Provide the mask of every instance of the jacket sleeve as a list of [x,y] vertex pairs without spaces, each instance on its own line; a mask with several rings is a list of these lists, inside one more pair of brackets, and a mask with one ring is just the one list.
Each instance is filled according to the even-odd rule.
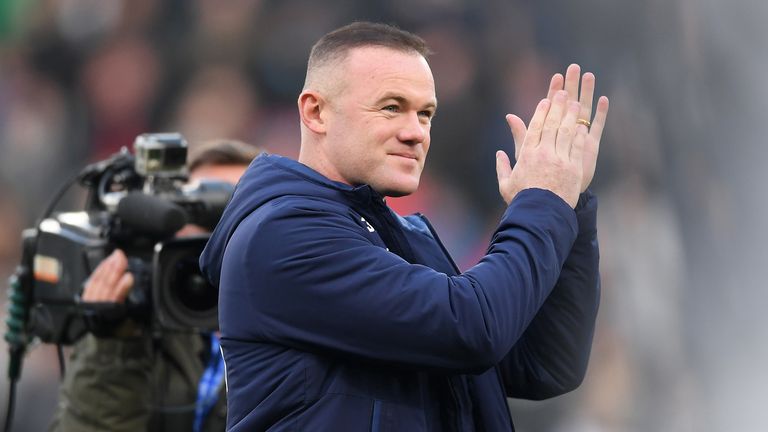
[[149,418],[148,400],[152,367],[151,340],[147,338],[117,339],[119,338],[101,339],[88,334],[75,345],[59,394],[59,401],[50,430],[58,432],[135,431],[146,431]]
[[565,262],[555,287],[523,335],[499,366],[508,397],[543,399],[569,392],[579,386],[585,375],[591,347],[600,295],[600,287],[598,266],[599,256],[596,225],[597,199],[588,191],[581,198],[576,210],[579,227],[579,234]]
[[549,191],[530,189],[518,194],[505,213],[487,254],[478,265],[459,276],[449,276],[425,266],[411,264],[366,239],[360,226],[348,216],[285,200],[262,207],[243,221],[231,239],[224,254],[220,291],[220,322],[223,339],[273,343],[300,350],[357,356],[369,360],[426,368],[438,368],[456,371],[482,371],[497,364],[512,348],[552,290],[577,233],[576,213],[563,201]]

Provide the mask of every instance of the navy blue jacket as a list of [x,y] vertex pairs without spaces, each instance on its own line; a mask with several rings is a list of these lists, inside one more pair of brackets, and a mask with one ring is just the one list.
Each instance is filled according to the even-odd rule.
[[228,384],[228,429],[235,431],[513,431],[505,397],[543,399],[567,392],[580,385],[586,369],[599,299],[598,254],[596,235],[596,198],[583,193],[576,212],[550,191],[531,189],[520,192],[503,215],[485,257],[470,270],[460,273],[424,216],[399,217],[368,185],[354,187],[334,182],[294,160],[263,154],[246,171],[201,257],[201,268],[212,283],[219,286],[219,317]]

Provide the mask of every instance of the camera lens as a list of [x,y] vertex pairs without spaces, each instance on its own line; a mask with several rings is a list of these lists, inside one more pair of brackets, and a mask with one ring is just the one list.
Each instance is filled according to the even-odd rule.
[[152,287],[155,317],[161,328],[169,330],[183,330],[192,328],[204,331],[210,331],[218,328],[218,289],[209,283],[199,269],[198,260],[207,240],[207,235],[198,237],[176,238],[157,245],[153,266],[154,281]]
[[185,307],[193,311],[202,312],[209,310],[217,306],[218,294],[215,288],[209,284],[200,272],[196,257],[187,257],[181,259],[176,263],[170,286],[176,299]]

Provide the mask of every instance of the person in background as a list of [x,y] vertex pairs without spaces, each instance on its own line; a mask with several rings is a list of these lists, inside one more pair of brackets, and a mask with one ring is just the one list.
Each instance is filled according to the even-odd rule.
[[608,98],[601,97],[592,118],[595,77],[574,65],[551,79],[549,93],[538,105],[528,128],[518,116],[506,115],[514,138],[517,163],[513,169],[505,152],[495,155],[499,191],[507,206],[485,256],[472,268],[461,274],[424,216],[401,217],[388,208],[385,197],[407,195],[416,191],[430,144],[430,129],[438,105],[425,42],[417,36],[388,25],[357,22],[324,35],[311,49],[304,88],[297,100],[302,131],[299,161],[263,154],[247,169],[200,259],[202,271],[219,290],[219,319],[228,386],[227,430],[449,431],[514,430],[506,398],[546,399],[573,390],[582,382],[587,366],[599,300],[598,249],[596,237],[596,199],[589,190],[608,109]]
[[[223,366],[218,347],[218,335],[191,332],[153,335],[137,325],[125,321],[111,337],[97,337],[89,333],[75,345],[60,392],[59,403],[49,430],[61,432],[114,431],[224,431],[226,403],[223,380]],[[235,184],[259,150],[251,145],[231,140],[211,140],[191,149],[188,165],[190,183],[206,179],[221,180]],[[128,261],[124,252],[117,249],[98,265],[86,283],[81,297],[84,302],[124,302],[134,282],[134,277],[128,270]],[[201,227],[187,224],[176,236],[200,234],[206,231]]]

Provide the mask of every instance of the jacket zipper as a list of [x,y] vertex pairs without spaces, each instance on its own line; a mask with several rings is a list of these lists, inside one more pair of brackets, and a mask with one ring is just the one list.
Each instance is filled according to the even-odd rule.
[[372,414],[370,432],[380,432],[380,426],[381,420],[380,422],[381,412],[381,400],[374,400],[372,410]]
[[447,378],[448,385],[453,403],[455,408],[455,431],[462,431],[462,415],[458,398],[458,395],[456,394],[456,390],[450,377]]
[[[445,256],[449,260],[457,274],[461,273],[458,267],[442,243],[433,227],[426,217],[421,214],[417,214],[426,225],[443,252]],[[503,396],[507,396],[501,379],[501,375],[498,369],[498,364],[495,368],[497,380]],[[455,404],[458,406],[458,402],[455,390],[450,380],[449,381],[449,387]],[[508,422],[514,431],[514,428],[511,416],[507,411]],[[458,430],[461,430],[460,426]]]
[[[502,378],[501,372],[498,363],[494,368],[496,375],[497,381],[502,393],[502,395],[506,400],[507,396],[506,390]],[[508,421],[512,431],[514,431],[514,425],[511,414],[508,409],[506,410]]]
[[[448,252],[431,224],[423,214],[417,213],[417,215],[425,224],[429,230],[433,238],[440,248],[444,256],[449,262],[458,276],[461,272],[453,259]],[[462,431],[462,415],[457,393],[451,378],[446,379],[454,408],[454,412],[456,413],[454,426],[456,431]],[[379,429],[379,405],[380,401],[374,401],[374,416],[372,420],[371,429],[373,431]],[[371,214],[378,224],[382,222],[376,214]],[[399,243],[393,234],[392,239],[395,243]]]

